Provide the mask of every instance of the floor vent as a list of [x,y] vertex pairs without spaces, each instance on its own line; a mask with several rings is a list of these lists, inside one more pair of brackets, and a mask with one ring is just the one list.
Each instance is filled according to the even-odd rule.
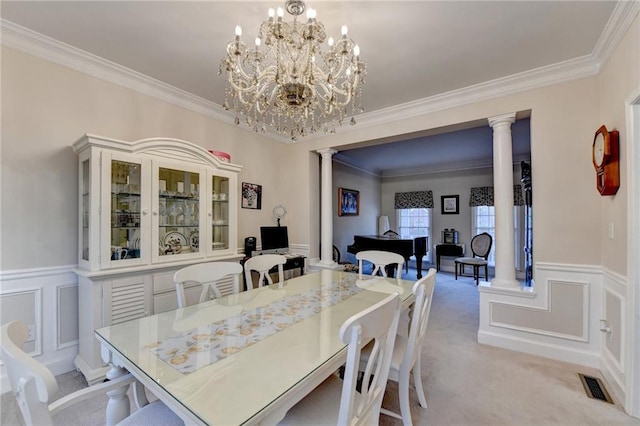
[[588,376],[582,374],[578,374],[580,378],[586,393],[589,398],[597,399],[608,403],[613,404],[612,400],[605,388],[600,379]]

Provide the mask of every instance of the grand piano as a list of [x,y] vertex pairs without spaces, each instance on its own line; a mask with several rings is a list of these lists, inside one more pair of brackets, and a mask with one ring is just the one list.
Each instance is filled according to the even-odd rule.
[[416,261],[417,277],[419,280],[422,276],[422,257],[426,255],[428,245],[426,236],[413,239],[402,239],[395,235],[373,235],[365,236],[355,235],[353,244],[347,247],[348,253],[356,254],[361,251],[370,250],[379,250],[397,253],[403,256],[405,260],[405,265],[407,265],[411,256],[415,255]]

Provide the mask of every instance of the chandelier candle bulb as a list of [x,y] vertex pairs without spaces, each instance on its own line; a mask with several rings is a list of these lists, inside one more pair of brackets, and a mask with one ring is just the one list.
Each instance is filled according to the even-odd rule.
[[[262,132],[270,125],[276,132],[289,136],[293,141],[321,130],[332,133],[350,116],[363,111],[360,99],[366,73],[366,64],[359,59],[360,49],[353,40],[349,38],[347,26],[342,26],[342,37],[338,39],[328,38],[325,27],[317,18],[317,10],[306,7],[302,0],[286,0],[284,8],[278,7],[276,12],[270,7],[267,19],[260,25],[255,42],[255,49],[250,49],[239,39],[242,33],[239,25],[236,30],[236,38],[227,44],[226,55],[220,62],[219,74],[225,74],[227,82],[223,107],[236,113],[235,123],[244,122],[255,131]],[[285,10],[294,18],[288,21],[283,20]],[[302,21],[302,14],[306,11],[306,21]]]
[[315,9],[309,8],[307,12],[307,17],[309,22],[313,22],[316,17],[316,13]]

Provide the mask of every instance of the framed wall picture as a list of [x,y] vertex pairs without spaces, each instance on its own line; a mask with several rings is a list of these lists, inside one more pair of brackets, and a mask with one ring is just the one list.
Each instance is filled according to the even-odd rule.
[[242,184],[242,192],[241,207],[249,209],[261,209],[262,186],[260,185],[244,182]]
[[343,188],[339,188],[338,195],[338,216],[355,216],[359,215],[359,191],[348,189]]
[[445,195],[441,197],[441,214],[459,214],[459,195]]

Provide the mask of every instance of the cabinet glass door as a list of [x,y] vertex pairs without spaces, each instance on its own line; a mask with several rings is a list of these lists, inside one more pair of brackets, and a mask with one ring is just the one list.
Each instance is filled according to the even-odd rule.
[[158,167],[158,221],[159,255],[162,259],[177,255],[196,254],[200,253],[199,229],[200,219],[200,173],[163,167]]
[[229,212],[229,178],[215,175],[212,178],[211,210],[212,218],[211,226],[212,228],[212,237],[211,246],[213,250],[225,250],[229,249],[229,229],[230,225],[229,220],[230,217]]
[[90,248],[89,250],[90,238],[89,232],[90,228],[90,198],[91,194],[90,189],[90,161],[88,158],[82,162],[81,169],[81,198],[82,196],[81,204],[82,226],[81,230],[82,234],[81,245],[82,243],[81,260],[89,261]]
[[142,164],[121,160],[111,159],[111,204],[110,213],[111,217],[110,228],[110,261],[115,263],[126,262],[130,264],[132,260],[141,258],[141,214],[142,208],[141,192]]

